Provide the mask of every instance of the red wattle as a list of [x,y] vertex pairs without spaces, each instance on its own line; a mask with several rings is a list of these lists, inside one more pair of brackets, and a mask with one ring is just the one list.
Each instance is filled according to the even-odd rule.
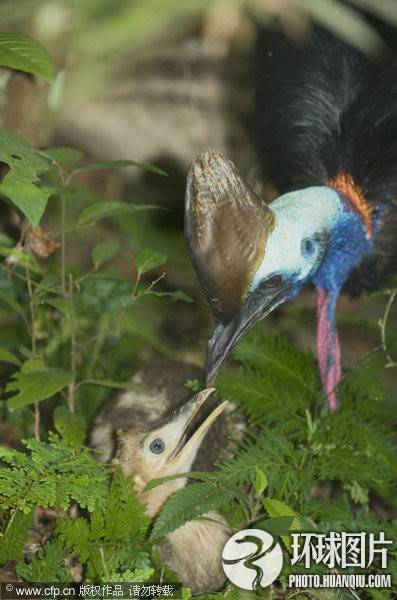
[[341,363],[340,348],[336,329],[335,316],[336,298],[334,294],[318,287],[317,318],[317,351],[320,373],[323,385],[328,401],[330,411],[336,410],[338,405],[337,399],[334,391],[341,378]]

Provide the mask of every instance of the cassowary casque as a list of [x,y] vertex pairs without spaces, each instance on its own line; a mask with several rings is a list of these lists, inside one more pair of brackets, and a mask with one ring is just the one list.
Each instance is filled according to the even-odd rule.
[[268,206],[242,178],[233,164],[214,150],[196,157],[191,168],[187,182],[185,231],[192,260],[215,318],[216,326],[208,345],[205,371],[207,384],[212,381],[231,351],[254,325],[279,305],[295,297],[307,282],[313,282],[318,292],[317,352],[321,377],[331,411],[337,407],[335,388],[341,377],[340,351],[335,321],[336,304],[341,291],[354,295],[374,289],[388,274],[396,263],[397,253],[396,218],[397,169],[397,61],[389,58],[376,62],[324,32],[317,33],[306,43],[296,46],[280,34],[263,33],[259,35],[256,105],[256,133],[259,158],[265,174],[282,194]]

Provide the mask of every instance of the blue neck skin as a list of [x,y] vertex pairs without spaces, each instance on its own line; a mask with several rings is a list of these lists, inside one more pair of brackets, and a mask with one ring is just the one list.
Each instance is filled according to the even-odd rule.
[[359,214],[351,210],[347,210],[342,212],[335,227],[331,233],[331,237],[329,241],[326,255],[321,265],[312,280],[317,287],[337,297],[341,288],[347,279],[352,269],[357,266],[361,262],[365,255],[370,253],[373,248],[373,238],[376,232],[376,228],[377,223],[374,224],[372,237],[368,239],[365,228]]

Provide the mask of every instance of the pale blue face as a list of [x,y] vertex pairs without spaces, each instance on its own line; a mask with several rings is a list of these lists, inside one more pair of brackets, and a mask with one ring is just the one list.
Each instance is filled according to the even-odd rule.
[[293,281],[295,285],[303,284],[312,277],[319,267],[325,255],[328,240],[344,210],[342,201],[337,192],[327,186],[319,186],[304,189],[286,194],[276,199],[270,206],[275,218],[275,226],[270,234],[265,247],[263,259],[255,274],[249,291],[254,292],[263,282],[279,275],[286,281]]

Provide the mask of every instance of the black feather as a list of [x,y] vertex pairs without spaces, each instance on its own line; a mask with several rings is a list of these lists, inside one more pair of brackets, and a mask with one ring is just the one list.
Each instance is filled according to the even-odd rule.
[[281,193],[310,186],[327,184],[338,173],[347,171],[362,190],[367,201],[375,207],[388,206],[381,219],[381,225],[376,237],[374,251],[352,273],[343,290],[354,296],[362,292],[374,290],[397,266],[397,59],[391,56],[375,60],[370,59],[325,31],[314,31],[309,39],[299,44],[289,40],[281,33],[260,30],[258,37],[255,136],[258,153],[264,176],[272,181]]

